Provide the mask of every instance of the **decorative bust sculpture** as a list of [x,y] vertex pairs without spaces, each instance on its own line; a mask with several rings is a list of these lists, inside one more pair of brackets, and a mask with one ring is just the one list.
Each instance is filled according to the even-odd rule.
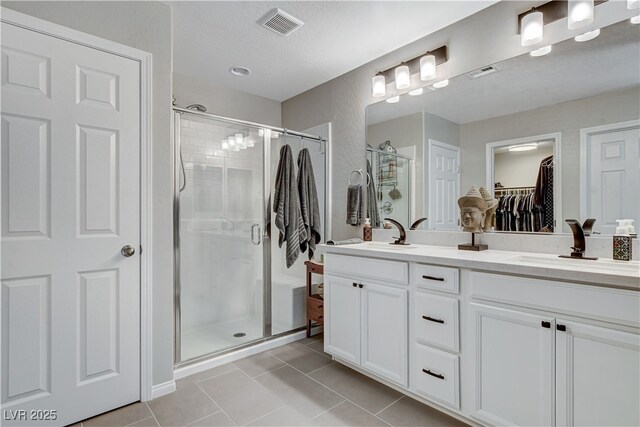
[[487,207],[488,209],[487,201],[483,198],[478,189],[474,186],[472,186],[466,195],[458,199],[458,204],[460,208],[461,220],[463,227],[463,231],[475,233],[482,233],[485,222]]
[[499,201],[492,196],[482,185],[479,190],[481,195],[487,204],[487,208],[486,215],[483,228],[484,231],[489,231],[495,227],[496,215],[496,210],[498,206]]

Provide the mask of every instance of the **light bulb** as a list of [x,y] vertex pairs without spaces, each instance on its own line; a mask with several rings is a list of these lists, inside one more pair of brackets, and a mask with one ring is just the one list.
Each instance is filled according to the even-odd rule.
[[221,148],[224,150],[228,150],[230,148],[229,143],[227,139],[223,139],[221,142]]
[[387,103],[398,103],[400,99],[400,97],[399,96],[395,96],[386,100]]
[[229,136],[228,139],[229,146],[230,148],[234,148],[236,145],[236,141],[234,136]]
[[372,78],[372,97],[381,97],[385,96],[386,92],[386,85],[385,76],[382,74],[378,74]]
[[640,24],[640,15],[636,16],[633,17],[629,19],[632,24]]
[[410,97],[411,96],[415,96],[422,95],[424,93],[424,89],[423,88],[419,88],[409,92]]
[[538,11],[534,11],[522,17],[521,22],[521,46],[530,46],[539,43],[543,38],[543,14]]
[[243,135],[240,133],[236,133],[235,136],[235,141],[238,146],[242,146],[243,144]]
[[549,45],[548,45],[532,51],[531,50],[530,55],[533,57],[538,57],[543,56],[551,52],[553,46]]
[[262,129],[258,129],[258,135],[261,137],[265,136],[264,135],[264,129],[260,128]]
[[449,85],[449,80],[447,79],[444,80],[443,80],[433,84],[433,87],[438,89],[443,88]]
[[590,31],[580,35],[574,37],[574,40],[578,42],[583,42],[591,40],[597,37],[600,33],[600,29],[595,29],[597,30]]
[[594,0],[568,0],[568,29],[572,30],[584,27],[592,23],[594,18]]
[[631,10],[634,9],[639,9],[640,7],[640,0],[627,0],[627,9]]
[[434,79],[437,75],[436,72],[436,60],[435,56],[431,54],[427,54],[420,59],[420,73],[422,81],[426,81]]
[[395,85],[397,90],[402,90],[410,87],[410,73],[408,65],[401,65],[395,68]]

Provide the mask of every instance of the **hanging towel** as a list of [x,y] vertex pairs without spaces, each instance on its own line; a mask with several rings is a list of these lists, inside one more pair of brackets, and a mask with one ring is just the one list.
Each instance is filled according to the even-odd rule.
[[380,228],[380,220],[377,203],[375,184],[373,178],[372,167],[370,162],[367,158],[367,204],[366,217],[370,218],[371,224],[373,228]]
[[347,218],[346,223],[352,225],[357,226],[361,225],[362,221],[362,187],[361,183],[356,185],[349,185],[348,189],[347,200]]
[[301,251],[309,250],[308,254],[309,260],[313,257],[317,243],[321,242],[321,226],[318,197],[310,153],[308,149],[305,148],[300,151],[298,158],[298,176],[297,181],[301,212],[302,218],[306,233],[306,239],[300,239]]
[[301,242],[307,239],[306,232],[301,214],[298,192],[296,186],[292,153],[289,145],[284,145],[280,151],[280,158],[276,175],[276,179],[273,206],[274,213],[276,213],[275,224],[279,231],[279,248],[286,240],[286,262],[287,268],[294,264],[300,254]]

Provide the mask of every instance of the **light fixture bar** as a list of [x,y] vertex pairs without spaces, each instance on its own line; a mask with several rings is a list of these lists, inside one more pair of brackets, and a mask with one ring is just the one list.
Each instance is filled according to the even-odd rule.
[[[567,1],[558,1],[554,0],[536,7],[536,11],[542,12],[543,16],[543,25],[545,25],[568,17]],[[518,29],[517,33],[521,35],[521,22],[524,15],[530,13],[530,8],[518,15]],[[607,2],[609,0],[594,0],[594,6]]]
[[[409,74],[412,75],[420,72],[420,59],[428,53],[436,57],[436,66],[444,63],[448,61],[448,55],[447,46],[445,45],[428,52],[424,52],[419,55],[404,62],[403,65],[407,65],[409,68]],[[399,64],[379,73],[384,76],[386,80],[386,84],[393,83],[395,82],[395,69],[401,64]]]

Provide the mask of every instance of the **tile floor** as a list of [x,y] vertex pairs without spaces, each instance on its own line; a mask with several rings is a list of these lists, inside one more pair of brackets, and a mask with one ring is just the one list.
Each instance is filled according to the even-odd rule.
[[136,403],[78,423],[76,427],[125,426],[256,426],[464,426],[461,422],[401,394],[394,390],[331,360],[323,350],[322,336],[316,336],[249,357],[178,380],[176,392],[146,403]]

